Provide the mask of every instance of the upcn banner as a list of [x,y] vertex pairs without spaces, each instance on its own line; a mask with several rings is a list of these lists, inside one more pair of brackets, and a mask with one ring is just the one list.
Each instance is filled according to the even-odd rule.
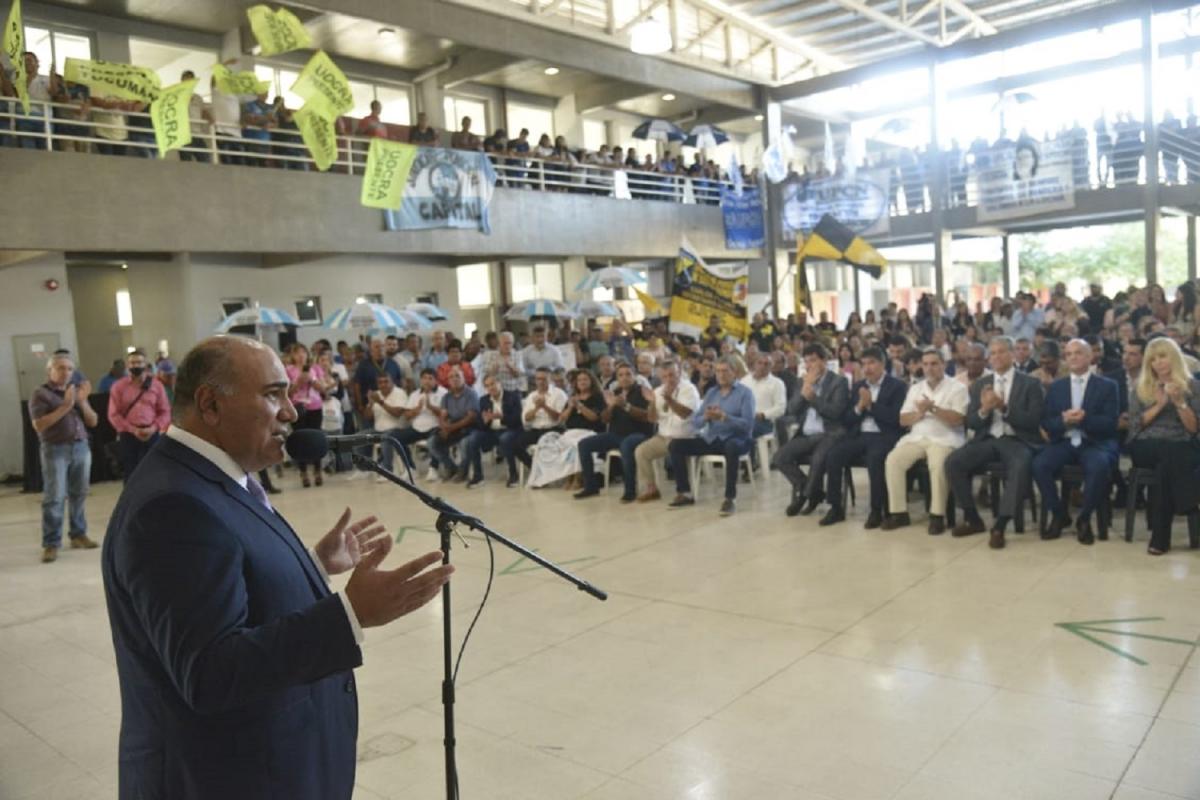
[[1075,206],[1071,141],[1064,139],[1041,143],[1030,139],[1021,139],[1015,145],[993,149],[976,157],[975,170],[978,189],[977,216],[978,221],[1000,220],[1071,208]]
[[765,242],[762,196],[758,188],[745,188],[740,195],[734,190],[727,187],[721,187],[721,205],[725,232],[726,248],[731,250],[761,248]]
[[801,241],[826,214],[840,221],[856,234],[871,236],[889,233],[888,193],[889,189],[889,171],[877,170],[858,170],[853,179],[842,177],[789,181],[782,185],[781,228],[785,241]]
[[497,178],[490,162],[484,153],[437,148],[419,148],[412,165],[399,210],[384,212],[387,229],[394,231],[437,228],[477,229],[487,235],[491,232],[488,209]]
[[748,268],[744,265],[725,278],[711,271],[686,241],[681,244],[676,262],[669,316],[669,328],[670,332],[698,338],[708,325],[712,315],[717,315],[726,334],[743,341],[748,333],[747,301],[748,297]]

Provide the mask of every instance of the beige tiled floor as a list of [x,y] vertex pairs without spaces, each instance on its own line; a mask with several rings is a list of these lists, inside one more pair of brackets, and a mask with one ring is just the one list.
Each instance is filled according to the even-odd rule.
[[[1143,542],[1104,541],[1092,548],[1011,535],[1008,550],[992,553],[983,538],[931,538],[919,527],[892,533],[862,531],[862,509],[836,528],[818,529],[814,518],[784,519],[784,483],[775,475],[743,490],[739,514],[719,520],[710,484],[695,508],[670,513],[662,505],[622,507],[613,495],[578,503],[560,490],[440,487],[446,496],[612,593],[600,604],[499,547],[492,595],[463,661],[458,698],[459,769],[464,798],[631,800],[782,798],[798,800],[1165,800],[1200,797],[1200,662],[1189,645],[1109,634],[1095,636],[1148,663],[1141,665],[1054,626],[1065,621],[1162,617],[1160,621],[1110,624],[1110,628],[1194,641],[1200,636],[1200,554],[1180,548],[1162,560],[1146,557]],[[56,565],[38,565],[38,497],[0,494],[0,799],[113,797],[119,704],[96,552],[66,551]],[[440,605],[436,604],[387,628],[369,630],[360,682],[359,791],[361,799],[442,797]],[[393,562],[437,546],[428,512],[397,490],[368,481],[333,480],[323,489],[301,490],[290,475],[276,504],[311,542],[347,503],[405,529]],[[469,550],[456,546],[455,627],[460,638],[484,590],[488,548],[471,536]],[[89,517],[99,538],[119,487],[104,484],[90,498]]]

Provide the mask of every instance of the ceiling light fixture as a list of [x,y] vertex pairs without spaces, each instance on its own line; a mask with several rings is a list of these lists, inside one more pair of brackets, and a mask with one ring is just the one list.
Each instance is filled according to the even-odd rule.
[[550,66],[544,69],[544,74],[548,76],[553,76],[558,75],[560,71],[558,67]]
[[397,37],[397,32],[395,28],[387,27],[380,27],[377,32],[379,37],[385,39],[393,39]]
[[635,24],[631,30],[630,49],[635,53],[643,55],[655,55],[667,52],[672,48],[672,39],[670,31],[666,25],[657,19],[651,18]]
[[753,119],[757,122],[760,122],[764,120],[764,115],[760,114],[756,114]]
[[666,102],[670,102],[676,100],[676,95],[671,93],[667,93],[662,95],[661,99]]

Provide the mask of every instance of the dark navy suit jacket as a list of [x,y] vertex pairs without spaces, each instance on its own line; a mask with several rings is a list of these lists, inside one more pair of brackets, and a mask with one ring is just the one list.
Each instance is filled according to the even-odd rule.
[[[1117,423],[1120,413],[1120,400],[1117,382],[1099,375],[1092,375],[1088,380],[1081,407],[1086,412],[1081,428],[1083,435],[1083,445],[1091,444],[1118,453],[1119,447]],[[1043,410],[1042,426],[1049,435],[1051,444],[1069,440],[1069,432],[1062,419],[1063,412],[1071,408],[1071,375],[1052,382],[1047,392]]]
[[[898,439],[904,431],[899,422],[900,412],[907,394],[909,386],[898,378],[885,374],[880,385],[878,396],[864,415],[872,417],[878,425],[881,433]],[[844,416],[845,425],[849,431],[856,433],[860,432],[862,419],[855,411],[858,402],[860,390],[865,387],[869,388],[869,383],[864,379],[851,386],[849,398],[850,402]]]
[[354,784],[358,711],[352,669],[361,664],[361,654],[341,600],[330,592],[310,556],[286,521],[265,507],[205,457],[166,436],[161,438],[130,478],[112,516],[103,546],[102,571],[122,697],[122,721],[119,744],[119,797],[123,800],[230,800],[276,798],[323,800],[350,798]]

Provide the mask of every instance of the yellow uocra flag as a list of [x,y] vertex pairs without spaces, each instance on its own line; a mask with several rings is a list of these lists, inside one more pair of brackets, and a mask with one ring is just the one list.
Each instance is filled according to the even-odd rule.
[[657,317],[663,315],[665,310],[661,303],[655,298],[647,293],[635,287],[633,287],[637,297],[643,305],[647,317]]
[[334,124],[332,120],[306,106],[294,112],[293,117],[304,141],[319,171],[326,171],[337,159],[337,144]]
[[293,93],[306,99],[305,106],[331,119],[335,119],[349,111],[354,105],[353,95],[348,81],[342,72],[324,51],[319,51],[313,55],[290,88]]
[[159,95],[161,87],[158,75],[151,69],[128,64],[82,59],[66,58],[63,78],[67,81],[87,86],[95,97],[111,97],[151,104]]
[[197,81],[193,79],[173,85],[163,90],[157,99],[151,104],[150,113],[155,134],[159,157],[164,159],[167,151],[182,148],[191,143],[192,139],[189,114],[191,98]]
[[13,0],[5,26],[3,42],[3,50],[13,69],[12,80],[22,104],[23,111],[27,116],[30,112],[30,103],[27,84],[27,77],[25,72],[23,27],[20,0]]
[[256,5],[246,9],[251,28],[260,46],[262,56],[271,56],[299,49],[311,48],[312,44],[309,34],[298,18],[289,10],[282,8],[272,11],[267,5]]
[[269,91],[270,83],[266,81],[261,81],[253,71],[244,71],[235,73],[223,64],[214,64],[212,71],[217,90],[226,95],[235,96],[255,96]]
[[417,147],[410,145],[373,137],[370,144],[360,201],[363,206],[387,210],[396,210],[400,208],[404,188],[417,152]]

